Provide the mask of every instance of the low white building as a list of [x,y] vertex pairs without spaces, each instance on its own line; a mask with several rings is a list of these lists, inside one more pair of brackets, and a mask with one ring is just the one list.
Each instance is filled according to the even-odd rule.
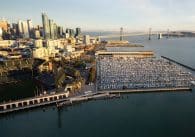
[[35,58],[48,60],[50,57],[55,57],[56,54],[59,53],[59,50],[58,50],[54,48],[50,48],[42,47],[43,48],[38,48],[33,50],[33,57]]
[[70,37],[69,33],[65,33],[65,37],[66,39]]
[[0,48],[6,48],[12,46],[17,46],[17,42],[14,40],[0,40]]
[[85,35],[83,40],[83,44],[88,45],[90,45],[90,36],[89,35]]
[[34,45],[36,48],[40,48],[43,47],[43,40],[36,40],[34,41]]
[[66,45],[65,47],[65,51],[69,53],[71,53],[75,51],[75,48],[72,47],[72,45]]
[[39,30],[35,30],[34,32],[34,36],[37,40],[38,39],[41,37],[40,32]]
[[46,42],[46,46],[50,48],[50,47],[54,48],[53,47],[60,49],[65,49],[65,48],[67,44],[67,40],[65,39],[60,39],[56,40],[47,40]]

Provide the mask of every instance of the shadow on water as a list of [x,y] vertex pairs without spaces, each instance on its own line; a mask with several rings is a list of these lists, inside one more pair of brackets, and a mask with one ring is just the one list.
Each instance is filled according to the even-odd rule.
[[62,128],[62,119],[61,115],[62,113],[62,109],[57,109],[58,117],[56,118],[58,118],[57,122],[58,124],[58,128]]

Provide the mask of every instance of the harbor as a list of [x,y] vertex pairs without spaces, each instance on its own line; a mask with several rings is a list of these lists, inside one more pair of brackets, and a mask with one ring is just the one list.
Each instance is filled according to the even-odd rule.
[[[15,135],[32,137],[35,136],[42,137],[44,136],[51,137],[55,136],[60,137],[64,135],[69,136],[81,136],[83,137],[96,135],[105,137],[110,136],[116,137],[119,136],[144,136],[145,134],[139,131],[145,131],[153,137],[160,133],[164,136],[170,136],[170,134],[174,136],[184,136],[188,133],[192,135],[194,130],[184,127],[188,126],[192,127],[195,123],[194,121],[195,109],[194,111],[195,99],[194,101],[195,94],[194,89],[191,91],[183,90],[185,91],[166,91],[142,92],[130,93],[130,89],[125,90],[120,90],[120,97],[115,99],[107,99],[76,102],[73,101],[73,104],[68,104],[64,105],[58,109],[56,107],[56,103],[42,106],[13,111],[9,113],[1,114],[0,120],[2,132],[2,136],[11,137]],[[158,53],[172,59],[177,59],[178,62],[184,63],[189,66],[195,67],[193,58],[194,56],[194,51],[192,47],[194,44],[195,40],[177,39],[167,41],[163,39],[161,40],[154,40],[150,43],[144,42],[144,47],[147,43],[151,50],[154,49],[161,49]],[[102,125],[102,129],[106,129],[109,133],[95,131]],[[118,90],[112,90],[117,96],[119,95]],[[13,129],[17,128],[17,131],[9,132],[10,128]],[[28,129],[32,129],[33,126],[33,132],[29,133]],[[65,102],[67,98],[59,102],[60,103]],[[163,129],[170,131],[165,133]],[[98,91],[102,93],[107,91]],[[55,130],[47,130],[51,128]],[[184,54],[177,54],[181,52]],[[28,88],[24,90],[27,92]],[[44,132],[40,132],[41,129]],[[149,124],[150,126],[145,126]]]
[[0,137],[149,137],[195,137],[195,62],[194,58],[195,54],[195,1],[189,0],[184,2],[171,0],[139,0],[135,1],[131,0],[88,0],[80,1],[72,0],[38,1],[32,0],[14,1],[8,0],[2,2],[1,6],[0,27]]
[[186,66],[163,56],[160,58],[156,57],[154,51],[140,51],[122,52],[118,52],[98,51],[95,53],[96,61],[96,71],[97,77],[95,86],[97,90],[89,91],[84,91],[78,94],[73,93],[72,86],[67,86],[59,92],[55,92],[55,88],[52,93],[46,91],[42,94],[34,97],[0,103],[0,114],[4,114],[18,111],[30,109],[38,107],[43,107],[49,105],[56,105],[57,109],[75,104],[92,100],[100,100],[109,99],[120,98],[121,94],[140,93],[147,93],[154,92],[152,93],[167,92],[175,92],[192,91],[194,86],[195,77],[189,72],[188,72],[179,66],[186,67]]

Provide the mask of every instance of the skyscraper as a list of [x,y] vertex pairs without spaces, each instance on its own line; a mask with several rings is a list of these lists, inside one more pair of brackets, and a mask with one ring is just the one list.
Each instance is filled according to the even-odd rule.
[[8,22],[5,20],[0,20],[0,27],[3,31],[7,32],[8,30]]
[[0,40],[2,37],[2,28],[0,26]]
[[88,35],[86,35],[85,34],[84,39],[83,41],[85,45],[89,45],[90,43],[90,36]]
[[53,20],[49,19],[49,23],[50,33],[50,38],[53,39],[54,39],[55,36],[54,31],[54,26],[55,28]]
[[67,28],[66,31],[66,33],[68,33],[70,37],[74,37],[75,35],[74,30],[72,29]]
[[58,37],[58,28],[56,23],[54,23],[54,39],[57,39]]
[[33,38],[33,27],[32,20],[27,20],[28,27],[29,35],[30,38]]
[[29,34],[28,25],[27,21],[23,21],[19,20],[18,25],[19,30],[19,34],[21,38],[29,38]]
[[63,27],[59,26],[58,27],[58,38],[62,38],[63,36]]
[[75,37],[77,37],[81,36],[81,28],[76,28],[76,32]]
[[43,29],[44,34],[43,34],[45,39],[50,39],[50,26],[48,16],[47,17],[46,13],[42,13],[42,17]]
[[18,38],[19,36],[18,24],[16,23],[12,23],[12,25],[11,34],[13,38]]
[[27,21],[23,21],[22,26],[23,24],[23,38],[29,38],[28,24]]
[[19,36],[22,37],[23,35],[23,34],[22,21],[20,19],[18,22],[18,26]]

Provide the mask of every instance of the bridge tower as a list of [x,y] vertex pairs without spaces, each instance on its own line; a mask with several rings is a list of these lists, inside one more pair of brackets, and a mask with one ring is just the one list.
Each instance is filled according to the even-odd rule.
[[160,31],[157,35],[158,39],[159,40],[163,38],[162,33]]
[[120,41],[123,41],[123,34],[124,36],[123,31],[123,27],[121,27],[120,30]]
[[169,37],[170,31],[171,30],[167,29],[167,38],[166,36],[167,40]]
[[101,32],[99,32],[99,35],[97,39],[100,44],[101,41]]
[[149,28],[149,40],[151,40],[151,36],[152,28]]

